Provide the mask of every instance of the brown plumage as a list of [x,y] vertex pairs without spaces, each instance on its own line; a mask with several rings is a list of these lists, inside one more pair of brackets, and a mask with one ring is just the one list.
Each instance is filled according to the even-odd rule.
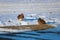
[[24,18],[24,14],[22,12],[21,14],[17,16],[18,20],[22,20]]
[[46,23],[43,19],[39,18],[38,21],[39,24],[46,24]]

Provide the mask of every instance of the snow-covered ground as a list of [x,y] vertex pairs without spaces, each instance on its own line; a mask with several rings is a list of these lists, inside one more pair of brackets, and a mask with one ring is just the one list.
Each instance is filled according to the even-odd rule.
[[[42,14],[38,13],[32,14],[25,13],[24,16],[25,16],[23,21],[18,22],[20,21],[17,20],[17,16],[20,14],[0,14],[0,26],[11,26],[16,25],[14,26],[20,25],[18,26],[23,25],[28,25],[32,24],[30,25],[34,24],[38,24],[37,21],[39,17],[43,19],[48,23],[49,22],[53,22],[60,23],[60,19],[57,18],[60,16],[56,17],[55,16],[48,14],[50,15],[46,14]],[[10,21],[12,22],[7,22]],[[31,16],[32,16],[32,17],[31,18]],[[53,17],[54,17],[54,18],[53,19]]]
[[[17,14],[2,14],[1,12],[0,17],[0,26],[14,26],[27,25],[34,25],[39,23],[37,21],[39,17],[43,19],[48,23],[52,25],[56,25],[60,24],[59,14],[58,13],[56,14],[51,14],[45,13],[47,14],[41,13],[37,13],[33,14],[35,13],[31,14],[33,13],[29,14],[31,13],[26,13],[25,12],[23,21],[18,22],[20,21],[17,20],[17,16],[20,14],[15,13]],[[9,21],[10,21],[10,22],[9,23]]]
[[[49,14],[50,15],[46,14],[42,14],[38,13],[39,14],[35,13],[37,14],[31,14],[25,13],[24,16],[25,16],[23,20],[22,21],[18,21],[17,18],[17,16],[20,14],[0,14],[0,26],[3,26],[1,27],[6,26],[15,26],[28,25],[34,25],[39,23],[37,21],[39,17],[45,20],[47,24],[52,25],[58,27],[56,26],[60,25],[60,21],[59,16],[57,17],[54,16]],[[8,30],[9,31],[10,30],[12,33],[12,31],[15,32],[17,31],[11,29],[7,30],[9,29],[7,29],[3,29],[4,32],[4,30],[7,31]],[[17,32],[19,31],[18,29]],[[2,30],[1,28],[0,30]],[[10,22],[9,23],[9,21],[10,21]],[[21,30],[20,29],[20,31],[21,31]]]

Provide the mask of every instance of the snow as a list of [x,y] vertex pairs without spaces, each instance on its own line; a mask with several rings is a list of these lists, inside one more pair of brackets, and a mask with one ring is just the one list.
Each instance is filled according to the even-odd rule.
[[37,19],[34,17],[27,17],[24,19]]
[[28,25],[28,23],[24,21],[19,22],[22,24],[20,25]]
[[0,26],[3,26],[3,24],[0,20]]
[[[53,22],[60,23],[60,19],[54,18],[48,19],[51,17],[46,16],[47,14],[42,15],[44,14],[40,15],[40,14],[31,14],[33,13],[29,14],[26,13],[26,14],[23,15],[25,16],[23,21],[18,21],[17,19],[17,15],[19,14],[1,14],[0,17],[1,17],[0,20],[0,26],[12,26],[16,25],[14,26],[26,25],[38,24],[37,20],[39,20],[36,18],[40,18],[39,17],[43,19],[48,23],[49,22]],[[32,20],[30,21],[28,21],[28,20]],[[32,17],[30,16],[32,15]],[[27,20],[26,22],[25,20],[26,20]],[[8,22],[9,21],[11,22]]]
[[[60,18],[59,20],[56,16],[55,18],[48,16],[50,15],[46,16],[48,15],[43,15],[43,16],[39,14],[25,14],[25,16],[23,20],[22,21],[18,21],[17,18],[18,13],[17,15],[15,14],[1,14],[0,17],[1,17],[0,20],[0,26],[15,26],[28,25],[35,25],[39,23],[37,21],[39,17],[45,20],[47,24],[48,22],[50,26],[51,25],[57,27],[57,25],[60,25]],[[15,30],[11,29],[1,29],[0,27],[0,32],[3,33],[1,31],[14,32],[18,32],[27,31],[28,29],[23,30],[19,30],[13,29]],[[31,15],[33,16],[30,16]],[[50,18],[52,19],[49,19]],[[49,23],[50,22],[52,23]],[[29,30],[30,30],[30,29],[29,28]]]
[[30,21],[29,20],[28,25],[33,25],[38,24],[37,20],[33,20],[35,21]]
[[38,16],[38,17],[43,19],[47,17],[45,16]]
[[32,30],[30,29],[26,29],[22,30],[21,28],[21,30],[13,29],[1,28],[0,29],[0,33],[11,32],[9,33],[13,32],[17,33],[15,32],[22,32]]
[[17,26],[24,25],[28,25],[28,23],[24,21],[20,21],[20,22],[16,20],[12,20],[11,22],[7,22],[9,21],[5,22],[5,26]]
[[54,21],[60,23],[60,19],[57,19]]

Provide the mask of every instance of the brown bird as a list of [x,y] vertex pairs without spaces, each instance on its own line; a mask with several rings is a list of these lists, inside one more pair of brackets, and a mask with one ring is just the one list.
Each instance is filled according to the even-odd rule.
[[24,16],[24,14],[22,13],[17,16],[18,21],[19,21],[23,20]]
[[46,24],[46,23],[43,19],[39,18],[38,20],[38,24]]

